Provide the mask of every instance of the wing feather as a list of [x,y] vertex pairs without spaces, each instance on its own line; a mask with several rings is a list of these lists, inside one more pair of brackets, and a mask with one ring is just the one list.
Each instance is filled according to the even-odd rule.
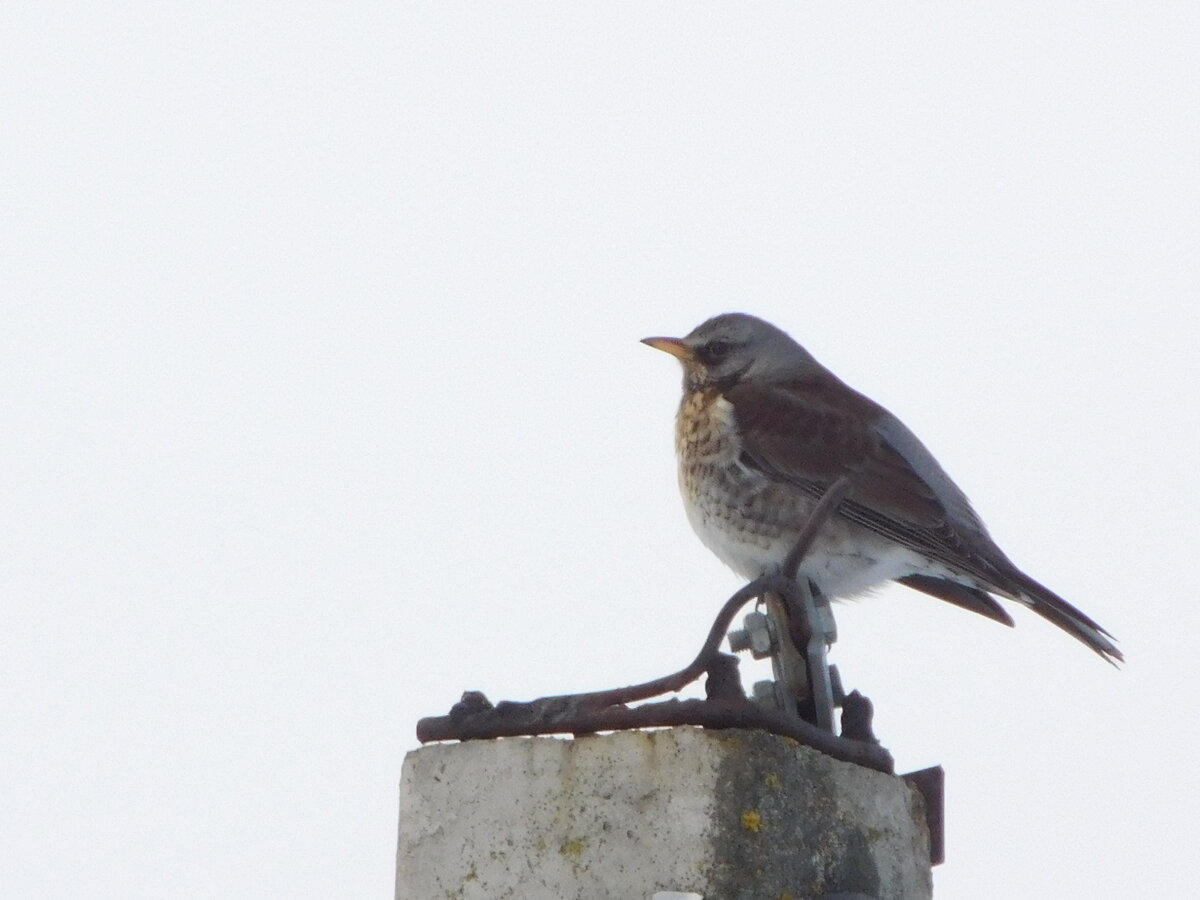
[[896,542],[960,568],[1005,592],[1013,589],[1005,575],[978,550],[985,549],[1007,560],[987,535],[967,501],[916,438],[885,409],[831,376],[779,384],[738,384],[724,393],[733,406],[742,438],[742,461],[768,477],[797,485],[817,497],[839,477],[848,476],[852,488],[840,514]]

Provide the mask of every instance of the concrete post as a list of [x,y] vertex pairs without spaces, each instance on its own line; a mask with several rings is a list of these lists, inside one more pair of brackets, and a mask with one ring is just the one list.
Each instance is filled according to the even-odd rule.
[[921,900],[932,896],[929,839],[921,796],[900,778],[831,759],[792,740],[763,732],[682,727],[652,731],[628,731],[573,739],[535,737],[430,745],[409,753],[403,766],[396,900],[653,900],[656,894],[695,895],[706,900],[796,900],[816,898]]

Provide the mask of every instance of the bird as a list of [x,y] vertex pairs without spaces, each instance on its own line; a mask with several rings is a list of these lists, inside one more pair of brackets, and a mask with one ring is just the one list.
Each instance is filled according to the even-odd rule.
[[1025,605],[1115,665],[1124,659],[1111,634],[1083,612],[1021,570],[996,544],[968,499],[917,436],[887,409],[847,385],[781,328],[746,313],[724,313],[708,319],[682,338],[648,337],[641,342],[676,357],[683,367],[683,395],[677,412],[675,440],[679,483],[689,523],[702,541],[723,563],[748,580],[779,573],[811,510],[833,484],[844,477],[850,488],[832,518],[824,525],[796,574],[827,599],[850,599],[894,581],[1011,627],[1014,621],[996,596]]

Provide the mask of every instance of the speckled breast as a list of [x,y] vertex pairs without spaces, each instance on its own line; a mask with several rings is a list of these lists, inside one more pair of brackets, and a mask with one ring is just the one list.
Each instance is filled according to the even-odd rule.
[[738,437],[734,407],[714,389],[685,393],[676,422],[676,446],[680,487],[689,520],[700,539],[713,553],[742,576],[750,579],[779,566],[799,533],[794,523],[803,521],[813,502],[804,495],[770,480],[740,462],[741,443]]

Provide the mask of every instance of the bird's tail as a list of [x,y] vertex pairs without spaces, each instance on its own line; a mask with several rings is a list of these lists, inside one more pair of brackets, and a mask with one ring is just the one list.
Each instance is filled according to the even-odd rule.
[[1011,596],[1083,643],[1107,661],[1115,665],[1125,660],[1123,654],[1114,642],[1113,636],[1095,621],[1061,597],[1023,572],[1014,567],[1008,574],[1013,590]]

